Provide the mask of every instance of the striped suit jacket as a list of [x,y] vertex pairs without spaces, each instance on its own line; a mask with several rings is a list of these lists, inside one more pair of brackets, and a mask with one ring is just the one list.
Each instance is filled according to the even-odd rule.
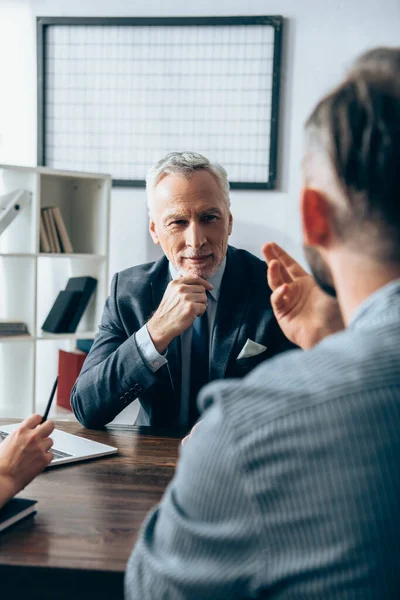
[[128,565],[125,581],[126,597],[141,599],[169,598],[174,599],[236,598],[381,600],[400,598],[400,280],[387,285],[364,301],[346,330],[328,338],[309,351],[295,350],[262,364],[243,380],[212,383],[203,390],[199,400],[206,409],[203,420],[189,442],[183,447],[175,476],[158,507],[148,516]]

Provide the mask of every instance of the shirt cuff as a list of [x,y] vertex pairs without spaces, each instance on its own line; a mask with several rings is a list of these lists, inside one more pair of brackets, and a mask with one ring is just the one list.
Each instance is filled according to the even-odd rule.
[[135,337],[138,348],[141,355],[146,365],[151,371],[155,372],[162,366],[168,362],[166,358],[162,355],[158,353],[148,332],[146,324],[140,330],[135,333]]

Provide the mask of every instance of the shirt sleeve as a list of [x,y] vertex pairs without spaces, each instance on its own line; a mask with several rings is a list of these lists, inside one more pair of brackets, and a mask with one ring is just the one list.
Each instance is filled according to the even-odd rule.
[[155,347],[153,342],[148,332],[147,325],[145,325],[135,333],[136,342],[140,353],[142,358],[146,365],[151,371],[155,372],[162,366],[168,362],[165,356],[159,354]]
[[210,598],[234,599],[253,596],[259,571],[259,534],[260,524],[256,525],[256,511],[252,501],[246,493],[246,483],[238,463],[233,443],[220,406],[215,404],[207,412],[190,439],[182,448],[176,473],[161,502],[148,516],[142,528],[138,541],[129,561],[125,581],[126,600],[151,599],[192,600]]

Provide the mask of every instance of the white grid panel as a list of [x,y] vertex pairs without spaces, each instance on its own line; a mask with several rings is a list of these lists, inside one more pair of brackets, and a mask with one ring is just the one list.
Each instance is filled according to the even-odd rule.
[[268,182],[274,43],[274,29],[272,25],[178,26],[53,25],[47,28],[45,74],[45,147],[46,165],[56,168],[111,173],[114,179],[129,180],[143,180],[148,168],[168,152],[174,150],[195,150],[222,164],[227,170],[230,181],[264,183]]

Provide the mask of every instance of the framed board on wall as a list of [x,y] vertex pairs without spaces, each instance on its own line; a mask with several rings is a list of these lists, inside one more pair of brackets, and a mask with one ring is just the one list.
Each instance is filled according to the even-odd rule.
[[280,71],[283,19],[279,16],[247,17],[139,18],[63,18],[41,17],[37,18],[38,112],[38,164],[61,169],[111,173],[114,186],[144,187],[147,169],[169,151],[194,150],[226,167],[232,189],[272,189],[276,186],[278,138]]

